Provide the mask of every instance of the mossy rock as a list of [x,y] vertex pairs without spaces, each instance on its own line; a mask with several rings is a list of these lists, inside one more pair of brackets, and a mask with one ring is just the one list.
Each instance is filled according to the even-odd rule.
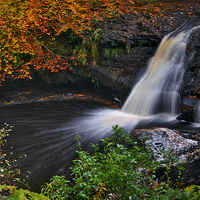
[[29,199],[38,200],[49,200],[49,198],[45,196],[44,195],[29,191],[30,190],[17,189],[17,187],[13,186],[4,185],[0,185],[0,193],[4,193],[5,190],[6,192],[6,194],[11,194],[7,196],[8,195],[2,195],[0,199],[18,200],[31,200]]

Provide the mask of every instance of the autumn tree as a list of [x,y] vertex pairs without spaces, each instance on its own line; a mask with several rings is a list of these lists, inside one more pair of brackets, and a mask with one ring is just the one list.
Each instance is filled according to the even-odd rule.
[[30,74],[30,70],[36,70],[43,68],[52,72],[56,72],[59,70],[66,69],[73,70],[70,61],[85,56],[84,54],[68,56],[61,52],[55,50],[55,39],[62,33],[71,30],[80,37],[83,37],[84,30],[93,30],[93,24],[99,21],[103,21],[105,17],[110,17],[116,14],[122,13],[125,5],[128,3],[134,3],[130,0],[127,1],[121,0],[53,0],[0,0],[0,78],[0,82],[4,81],[6,77],[23,78],[31,78]]

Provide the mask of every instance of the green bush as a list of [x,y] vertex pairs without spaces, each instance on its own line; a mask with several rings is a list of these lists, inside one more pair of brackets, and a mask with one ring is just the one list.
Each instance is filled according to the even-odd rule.
[[175,189],[177,190],[170,188],[167,193],[163,194],[161,197],[162,200],[200,200],[200,186],[192,185],[194,186],[189,186],[184,189],[185,190]]
[[[81,149],[80,144],[81,137],[77,136],[79,150],[77,151],[79,159],[73,160],[74,166],[71,168],[73,177],[73,181],[71,182],[67,180],[62,176],[54,176],[51,180],[51,182],[42,187],[41,192],[52,199],[108,199],[109,197],[115,199],[159,199],[161,194],[165,193],[169,188],[169,181],[160,183],[155,178],[156,169],[163,164],[153,159],[151,151],[145,142],[137,143],[127,134],[123,133],[123,129],[117,126],[114,126],[112,137],[102,140],[103,152],[99,151],[100,145],[92,145],[95,151],[91,154]],[[166,162],[165,167],[173,164],[169,159],[167,164]],[[174,158],[171,160],[175,161]]]

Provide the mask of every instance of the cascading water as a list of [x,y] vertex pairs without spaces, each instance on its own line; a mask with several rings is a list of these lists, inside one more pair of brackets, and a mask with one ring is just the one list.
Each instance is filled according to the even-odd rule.
[[122,112],[130,113],[146,117],[147,116],[155,114],[160,111],[167,111],[174,114],[177,113],[177,106],[179,102],[179,98],[178,89],[182,79],[184,71],[184,55],[186,47],[185,37],[185,33],[181,33],[174,37],[166,36],[162,41],[159,47],[155,56],[150,63],[146,72],[143,77],[136,85],[133,89],[130,95],[122,108]]
[[178,91],[181,84],[184,73],[184,66],[186,49],[190,34],[193,30],[199,28],[195,26],[195,28],[185,31],[179,33],[175,36],[171,38],[171,34],[164,37],[159,47],[155,56],[151,61],[148,67],[146,72],[139,82],[136,84],[121,110],[124,112],[146,117],[155,114],[159,112],[167,112],[173,114],[179,113],[180,97]]

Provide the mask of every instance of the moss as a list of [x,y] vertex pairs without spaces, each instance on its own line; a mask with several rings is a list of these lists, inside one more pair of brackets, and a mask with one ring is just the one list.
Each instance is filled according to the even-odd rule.
[[102,33],[102,29],[100,28],[96,29],[95,29],[93,33],[89,39],[89,41],[88,45],[91,50],[90,51],[90,61],[93,62],[93,65],[96,65],[96,63],[99,59],[100,58],[98,50],[100,37]]
[[91,46],[90,57],[90,61],[95,61],[96,63],[99,59],[98,46],[98,44],[97,43],[93,42]]
[[124,52],[125,51],[121,48],[114,48],[116,49],[112,49],[111,57],[112,56],[113,56],[117,57],[119,54]]
[[90,0],[89,2],[90,6],[90,9],[93,11],[98,10],[100,7],[102,3],[99,1],[94,0]]
[[110,54],[110,53],[109,49],[106,48],[104,52],[104,56],[105,56],[107,60],[109,60]]
[[126,52],[129,53],[131,49],[131,47],[130,43],[126,43],[126,47],[125,45],[126,49]]
[[12,200],[16,199],[25,200],[31,199],[44,200],[49,200],[49,198],[45,196],[44,195],[29,191],[30,190],[17,189],[17,187],[13,186],[4,185],[0,185],[0,192],[7,191],[11,194],[8,197],[8,198],[5,196],[2,197],[6,199],[14,199]]
[[88,53],[86,41],[83,39],[80,45],[77,45],[74,50],[74,52],[77,56],[81,56],[78,58],[78,64],[82,64],[85,65],[87,60],[87,57],[85,55],[89,54]]

